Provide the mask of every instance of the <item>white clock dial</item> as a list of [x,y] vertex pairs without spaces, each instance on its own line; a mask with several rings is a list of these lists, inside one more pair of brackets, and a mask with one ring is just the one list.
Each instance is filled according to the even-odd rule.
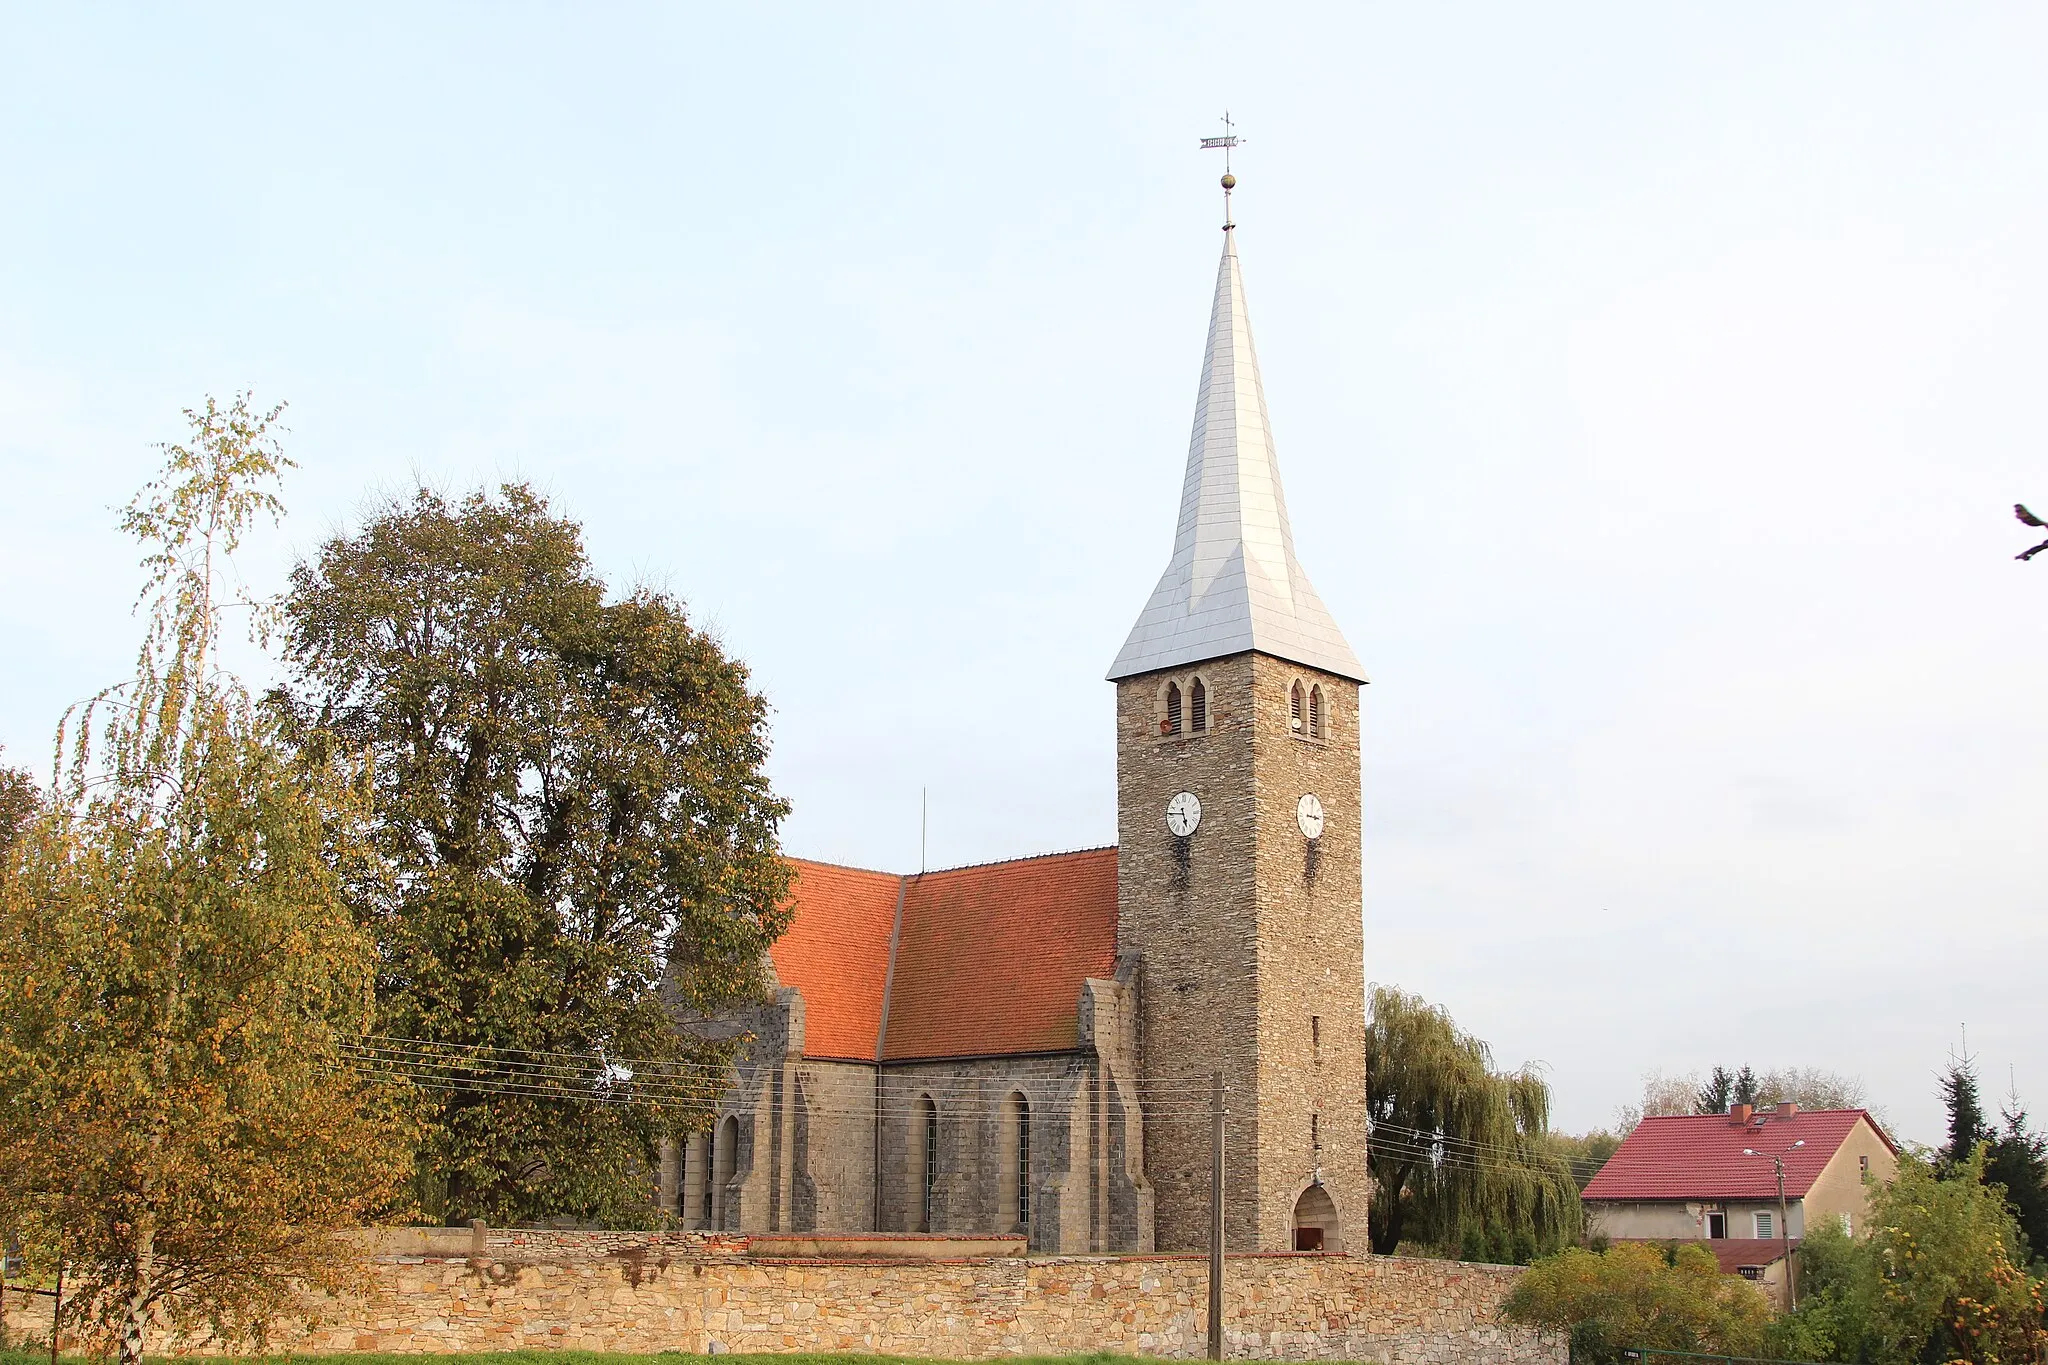
[[1200,802],[1192,792],[1182,791],[1169,800],[1166,815],[1168,828],[1175,836],[1186,837],[1192,834],[1200,823],[1202,812]]
[[1297,811],[1297,822],[1304,835],[1311,840],[1318,839],[1323,830],[1324,818],[1322,807],[1318,797],[1313,794],[1305,794],[1298,800]]

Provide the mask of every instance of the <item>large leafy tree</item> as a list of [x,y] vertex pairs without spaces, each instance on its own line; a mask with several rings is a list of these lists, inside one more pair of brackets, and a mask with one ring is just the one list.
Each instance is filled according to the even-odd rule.
[[40,799],[37,787],[31,775],[25,770],[0,764],[0,859],[12,847],[35,813]]
[[1999,1190],[1985,1183],[1984,1150],[1980,1147],[1946,1180],[1937,1162],[1903,1153],[1895,1180],[1872,1194],[1867,1237],[1852,1241],[1835,1228],[1816,1228],[1801,1247],[1801,1307],[1775,1327],[1776,1351],[1796,1358],[1868,1361],[1880,1365],[1909,1365],[1929,1361],[2000,1365],[2048,1360],[2048,1330],[2044,1330],[2042,1283],[2027,1272],[2019,1229]]
[[246,693],[216,667],[222,566],[252,519],[278,510],[272,487],[285,463],[261,415],[211,402],[191,413],[191,443],[167,446],[164,474],[137,497],[123,523],[147,548],[149,627],[133,680],[98,695],[58,738],[64,762],[53,790],[27,818],[0,876],[0,1206],[37,1261],[67,1263],[65,1325],[135,1365],[149,1322],[260,1343],[275,1323],[301,1310],[304,1287],[342,1288],[353,1281],[350,1244],[332,1234],[389,1208],[410,1173],[409,1122],[401,1098],[354,1071],[345,1054],[370,1021],[373,951],[340,890],[367,870],[367,793],[344,767],[301,763],[278,741]]
[[1444,1009],[1388,986],[1374,987],[1367,1036],[1368,1111],[1373,1127],[1368,1159],[1377,1192],[1370,1229],[1373,1250],[1388,1255],[1403,1243],[1472,1259],[1524,1261],[1577,1238],[1583,1223],[1573,1167],[1548,1136],[1549,1092],[1543,1077],[1532,1069],[1496,1072],[1488,1045],[1460,1029]]
[[1568,1334],[1573,1365],[1615,1365],[1632,1348],[1653,1348],[1686,1353],[1741,1354],[1755,1351],[1764,1341],[1771,1310],[1762,1292],[1745,1280],[1723,1274],[1713,1253],[1699,1244],[1664,1247],[1641,1242],[1616,1244],[1600,1252],[1573,1247],[1535,1263],[1515,1285],[1502,1306],[1507,1320]]
[[676,1029],[676,1011],[712,1011],[759,996],[761,954],[786,924],[787,875],[775,838],[785,808],[765,779],[766,707],[744,670],[666,594],[644,590],[613,599],[585,556],[579,527],[523,485],[451,499],[429,489],[380,507],[359,531],[333,539],[294,572],[285,617],[292,681],[276,698],[306,748],[367,753],[374,768],[376,838],[397,890],[362,906],[380,944],[379,1005],[382,1031],[415,1047],[475,1049],[480,1057],[544,1052],[661,1063],[669,1076],[700,1076],[704,1096],[671,1085],[663,1103],[597,1107],[573,1087],[440,1091],[431,1133],[421,1148],[421,1192],[430,1212],[458,1218],[629,1217],[647,1202],[642,1170],[659,1142],[698,1121],[725,1053]]

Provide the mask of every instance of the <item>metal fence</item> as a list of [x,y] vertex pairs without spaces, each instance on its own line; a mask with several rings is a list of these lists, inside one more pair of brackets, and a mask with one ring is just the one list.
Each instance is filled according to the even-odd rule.
[[1722,1362],[1726,1365],[1819,1365],[1815,1362],[1787,1361],[1779,1358],[1721,1355],[1656,1348],[1639,1348],[1627,1348],[1621,1353],[1623,1360],[1651,1365],[1658,1360]]

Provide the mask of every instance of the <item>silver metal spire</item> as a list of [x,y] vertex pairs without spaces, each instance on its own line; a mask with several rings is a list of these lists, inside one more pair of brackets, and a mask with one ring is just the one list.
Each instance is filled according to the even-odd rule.
[[1172,559],[1107,675],[1112,680],[1254,650],[1363,682],[1362,668],[1295,557],[1246,305],[1233,229],[1226,225]]

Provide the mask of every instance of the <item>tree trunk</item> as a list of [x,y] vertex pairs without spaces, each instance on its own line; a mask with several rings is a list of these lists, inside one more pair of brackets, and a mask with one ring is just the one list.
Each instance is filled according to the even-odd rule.
[[118,1365],[141,1365],[144,1345],[144,1336],[151,1285],[153,1277],[154,1219],[146,1216],[137,1230],[134,1281],[124,1313]]

